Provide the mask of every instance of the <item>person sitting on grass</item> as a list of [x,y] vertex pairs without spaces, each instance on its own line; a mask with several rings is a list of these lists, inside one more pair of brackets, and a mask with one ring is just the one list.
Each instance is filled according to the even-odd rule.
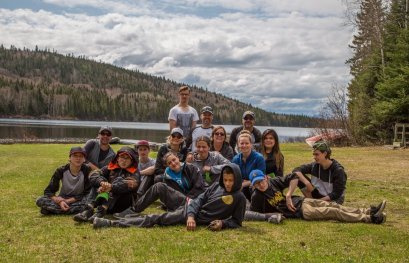
[[218,152],[213,152],[209,151],[211,146],[211,141],[209,137],[205,136],[201,136],[196,139],[195,146],[196,144],[196,152],[193,153],[193,159],[191,163],[195,166],[198,167],[205,182],[207,186],[219,181],[220,173],[224,165],[231,163]]
[[[298,167],[293,170],[298,176],[300,178],[304,177],[307,179],[306,184],[302,183],[299,186],[306,197],[328,201],[332,201],[343,205],[345,194],[347,176],[342,165],[334,159],[331,159],[331,150],[328,144],[322,140],[313,144],[313,155],[315,162]],[[308,191],[306,187],[308,185],[312,191]],[[306,176],[307,174],[311,174],[311,179]]]
[[150,150],[150,146],[148,141],[144,140],[140,140],[135,146],[135,148],[138,153],[139,160],[138,167],[141,177],[141,183],[138,189],[137,194],[138,198],[140,197],[153,185],[154,181],[154,174],[156,159],[150,158],[149,156]]
[[279,138],[277,132],[273,129],[268,129],[263,132],[261,139],[260,153],[262,154],[265,160],[266,166],[266,174],[270,176],[270,177],[283,176],[284,168],[284,157],[280,150]]
[[203,193],[195,199],[190,200],[173,212],[169,212],[158,215],[148,215],[140,217],[125,218],[118,220],[110,220],[99,218],[95,218],[93,224],[94,228],[109,227],[128,227],[132,226],[141,227],[151,227],[155,225],[164,226],[182,224],[186,225],[187,230],[191,231],[195,230],[197,225],[206,225],[212,230],[217,231],[230,228],[236,228],[241,227],[245,211],[246,199],[241,190],[242,180],[240,170],[238,166],[234,164],[228,164],[223,169],[220,177],[219,184],[213,184]]
[[[287,218],[299,218],[310,221],[315,220],[336,220],[342,222],[347,222],[351,223],[358,222],[380,224],[384,223],[386,219],[386,215],[383,211],[386,205],[386,200],[382,201],[379,205],[368,208],[356,208],[343,206],[334,202],[329,202],[324,200],[307,198],[292,195],[297,187],[299,180],[303,181],[306,178],[299,178],[297,174],[293,173],[283,177],[278,177],[272,178],[266,175],[261,170],[255,170],[250,173],[250,180],[255,190],[252,195],[250,209],[251,211],[258,212],[261,220],[265,220],[269,217],[269,213],[282,213]],[[288,187],[288,192],[284,195],[283,190]]]
[[198,168],[191,164],[180,162],[178,156],[172,152],[167,152],[164,157],[164,163],[168,166],[165,170],[163,181],[155,183],[151,188],[149,188],[145,194],[139,198],[135,205],[119,213],[115,213],[114,217],[119,218],[135,216],[135,213],[139,213],[143,211],[156,200],[159,199],[167,210],[172,211],[184,204],[187,198],[193,199],[200,195],[205,189],[205,185]]
[[[126,146],[121,148],[111,162],[100,170],[97,170],[91,173],[90,180],[93,190],[88,198],[94,201],[89,202],[86,210],[74,216],[74,220],[78,222],[83,222],[92,221],[94,217],[104,217],[106,213],[112,214],[110,213],[120,212],[133,205],[136,201],[137,189],[140,183],[140,175],[137,169],[138,165],[138,159],[134,149]],[[94,215],[94,207],[96,207],[97,212]],[[98,194],[94,200],[94,197],[97,192]]]
[[[88,165],[84,164],[86,156],[85,150],[81,147],[71,147],[69,154],[69,163],[56,169],[48,185],[44,191],[44,196],[39,197],[36,201],[36,205],[41,208],[40,212],[44,215],[53,214],[73,214],[81,212],[86,208],[86,197],[90,191],[91,187],[89,179],[89,175],[92,169]],[[61,189],[59,190],[61,182]],[[55,194],[59,191],[58,195]]]

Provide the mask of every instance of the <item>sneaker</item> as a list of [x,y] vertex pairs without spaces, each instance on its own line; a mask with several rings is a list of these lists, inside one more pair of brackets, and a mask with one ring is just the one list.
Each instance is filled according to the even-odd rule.
[[96,209],[96,213],[91,216],[87,221],[90,223],[93,223],[94,219],[97,218],[103,218],[106,214],[106,209],[102,206],[98,206]]
[[378,215],[372,215],[371,218],[371,222],[375,224],[380,224],[385,223],[386,219],[386,213],[383,213],[383,212]]
[[48,215],[52,213],[48,210],[44,208],[41,208],[40,213],[43,215]]
[[371,207],[371,210],[370,215],[373,216],[380,216],[384,210],[386,205],[386,200],[383,200],[379,205],[375,207]]
[[93,221],[93,228],[97,228],[110,227],[111,225],[111,220],[106,219],[97,217],[95,217]]
[[267,221],[270,223],[276,224],[280,224],[284,219],[284,215],[283,217],[281,213],[275,213],[273,214],[269,217]]
[[125,218],[129,215],[131,218],[133,214],[137,215],[131,207],[130,207],[128,208],[123,211],[119,213],[115,213],[114,212],[113,217],[118,219]]
[[73,220],[77,222],[87,222],[93,215],[94,214],[93,209],[86,209],[88,210],[84,210],[84,211],[73,216]]

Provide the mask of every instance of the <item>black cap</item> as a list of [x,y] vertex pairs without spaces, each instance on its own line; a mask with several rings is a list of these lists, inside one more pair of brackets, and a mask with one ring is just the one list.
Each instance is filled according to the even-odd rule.
[[70,149],[69,156],[73,155],[71,154],[79,153],[83,154],[85,158],[87,156],[86,152],[82,147],[78,146],[74,147],[73,147]]

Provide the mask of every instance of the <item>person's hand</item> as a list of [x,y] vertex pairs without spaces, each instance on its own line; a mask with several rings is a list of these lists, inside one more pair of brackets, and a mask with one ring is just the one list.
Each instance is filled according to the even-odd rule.
[[188,153],[186,157],[186,158],[185,162],[190,163],[194,162],[193,161],[193,154],[192,153]]
[[210,172],[211,168],[210,166],[203,166],[202,170],[205,172]]
[[209,227],[210,230],[215,231],[220,231],[222,228],[223,224],[221,220],[215,220],[211,222],[208,227]]
[[186,226],[188,231],[194,231],[196,227],[196,222],[194,218],[190,216],[187,219],[187,221]]
[[286,196],[286,203],[287,207],[290,211],[295,212],[296,210],[295,206],[293,204],[291,196]]
[[129,179],[125,179],[125,183],[126,182],[129,189],[135,189],[137,187],[137,183],[135,179],[133,178],[127,178]]
[[65,200],[63,200],[59,202],[59,204],[60,208],[64,211],[68,211],[70,208],[68,204],[67,204]]
[[112,187],[110,183],[103,181],[105,182],[101,182],[100,185],[99,192],[110,192]]

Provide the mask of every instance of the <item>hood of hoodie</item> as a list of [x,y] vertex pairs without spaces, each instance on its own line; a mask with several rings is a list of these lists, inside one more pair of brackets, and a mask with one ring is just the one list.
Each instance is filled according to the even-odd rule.
[[221,186],[225,189],[224,183],[223,180],[223,173],[226,168],[229,167],[233,170],[234,178],[234,184],[231,192],[233,192],[240,191],[242,186],[242,177],[241,173],[240,168],[237,164],[233,163],[232,163],[225,165],[222,169],[219,181],[220,186]]
[[138,160],[139,160],[137,152],[132,148],[127,146],[124,146],[118,150],[115,156],[111,162],[109,163],[108,168],[109,170],[113,170],[119,168],[120,168],[117,162],[119,155],[123,153],[127,153],[132,159],[132,163],[131,166],[126,169],[127,170],[132,173],[135,173],[137,170],[138,164]]

